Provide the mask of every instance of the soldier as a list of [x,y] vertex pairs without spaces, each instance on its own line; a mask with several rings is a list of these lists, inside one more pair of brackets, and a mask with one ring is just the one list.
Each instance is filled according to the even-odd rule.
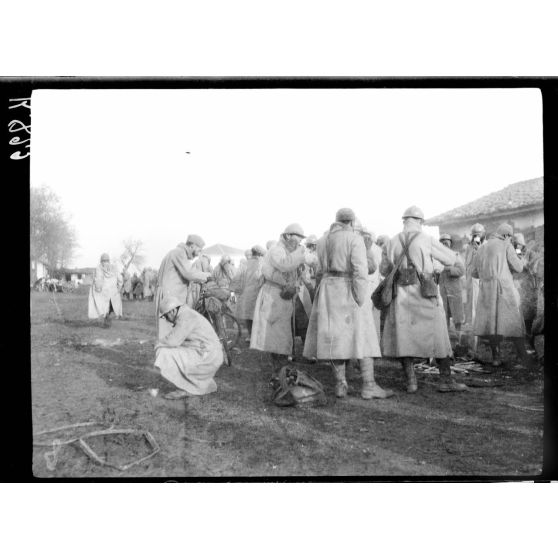
[[536,315],[537,303],[537,280],[534,266],[537,260],[537,252],[533,242],[527,250],[523,233],[514,233],[513,243],[517,256],[524,263],[522,272],[513,274],[515,284],[519,298],[520,308],[524,322],[527,336],[532,345],[533,339],[531,333],[532,325]]
[[317,281],[318,285],[315,296],[303,355],[310,359],[314,358],[330,361],[336,380],[335,395],[340,398],[345,397],[348,391],[348,386],[345,374],[346,362],[351,359],[358,359],[362,376],[362,386],[361,395],[362,399],[385,398],[393,396],[393,391],[383,389],[375,382],[373,357],[381,357],[379,344],[373,320],[370,283],[368,279],[368,266],[364,242],[361,235],[354,230],[355,214],[350,208],[342,208],[336,214],[335,220],[327,233],[317,243],[318,262]]
[[218,337],[210,323],[201,315],[190,308],[175,297],[169,296],[163,298],[159,307],[160,318],[168,322],[169,326],[166,333],[159,336],[158,341],[155,347],[156,355],[155,367],[159,369],[162,376],[175,385],[178,389],[166,394],[164,398],[175,400],[190,396],[199,396],[214,392],[218,388],[213,378],[215,374],[223,362],[223,349]]
[[[376,238],[374,233],[369,231],[365,228],[363,228],[362,233],[367,252],[368,270],[368,278],[371,284],[371,292],[375,292],[374,291],[382,280],[379,270],[382,256],[382,250],[376,242]],[[381,333],[381,311],[372,305],[372,311],[378,340],[380,343]]]
[[287,226],[276,245],[271,247],[264,258],[262,266],[264,281],[257,297],[254,314],[250,348],[270,353],[273,372],[277,374],[281,367],[288,363],[288,356],[293,352],[294,342],[292,327],[293,317],[295,310],[295,298],[301,281],[300,276],[300,268],[305,262],[305,248],[299,244],[305,238],[302,227],[297,223]]
[[530,366],[531,362],[526,351],[524,342],[525,328],[519,307],[518,294],[513,282],[512,271],[518,273],[523,270],[523,263],[518,257],[512,244],[513,230],[509,224],[502,224],[486,243],[480,247],[473,261],[472,276],[480,279],[479,294],[474,325],[474,334],[478,336],[487,337],[490,343],[493,361],[492,366],[501,366],[500,353],[500,343],[504,336],[512,339],[522,363],[526,367]]
[[[449,330],[450,320],[450,316],[453,320],[455,330],[459,333],[464,320],[463,301],[461,278],[465,273],[465,266],[458,252],[455,252],[457,257],[456,263],[450,266],[446,265],[440,274],[439,281],[440,294],[442,298],[446,315],[448,331]],[[440,243],[448,248],[452,248],[453,241],[450,234],[445,233],[440,236]]]
[[440,374],[439,392],[463,391],[467,389],[465,385],[457,383],[451,378],[451,364],[452,350],[448,333],[443,305],[438,288],[433,279],[434,265],[435,260],[446,266],[454,266],[457,261],[457,254],[421,230],[425,215],[419,207],[411,206],[403,214],[403,231],[384,245],[380,273],[387,275],[402,255],[401,264],[395,276],[396,290],[394,298],[388,308],[382,339],[383,356],[400,358],[407,377],[407,393],[417,392],[417,383],[413,363],[413,358],[436,358]]
[[263,258],[266,252],[261,246],[257,245],[251,249],[250,256],[247,260],[244,266],[240,267],[230,285],[231,289],[237,296],[237,302],[235,310],[235,316],[246,328],[248,332],[247,342],[250,342],[256,300],[263,281],[262,270]]
[[115,265],[111,264],[109,254],[103,253],[100,259],[100,265],[96,268],[94,280],[90,288],[88,306],[88,315],[89,319],[93,319],[104,318],[104,327],[110,327],[110,315],[113,311],[117,318],[122,317],[122,303],[120,295],[122,276],[118,271]]
[[229,289],[231,281],[234,276],[234,270],[231,257],[228,255],[223,255],[219,263],[213,271],[213,278],[216,283],[218,287],[222,288]]
[[197,270],[192,267],[191,261],[200,254],[205,243],[199,235],[188,235],[186,243],[181,243],[164,257],[159,269],[157,281],[156,303],[157,327],[158,336],[162,335],[159,329],[163,329],[163,336],[171,330],[168,321],[160,316],[159,307],[162,299],[171,296],[177,298],[182,304],[186,302],[188,294],[188,287],[191,282],[196,281],[202,283],[206,282],[211,273]]
[[471,242],[466,246],[465,257],[466,298],[465,311],[465,322],[472,326],[474,322],[479,289],[479,279],[472,276],[473,260],[480,246],[485,242],[486,234],[484,226],[479,223],[475,223],[471,229]]

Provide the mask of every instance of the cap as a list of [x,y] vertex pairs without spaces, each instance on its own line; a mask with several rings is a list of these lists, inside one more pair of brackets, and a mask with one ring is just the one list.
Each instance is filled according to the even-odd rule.
[[357,218],[353,210],[349,208],[342,208],[337,211],[335,218],[336,221],[353,221]]
[[442,240],[448,240],[451,242],[452,242],[452,238],[450,234],[446,233],[442,233],[444,234],[441,234],[439,239],[441,243]]
[[259,245],[256,245],[252,247],[251,251],[253,255],[257,255],[264,256],[265,254],[265,249]]
[[525,241],[524,237],[522,233],[515,233],[514,236],[514,241],[518,244],[525,246]]
[[513,234],[513,230],[512,226],[506,223],[503,223],[497,228],[496,232],[497,234],[502,236],[507,235],[512,236]]
[[418,207],[416,206],[411,206],[405,210],[402,217],[403,219],[411,217],[411,218],[415,218],[424,220],[424,214],[422,210]]
[[306,239],[306,245],[313,245],[317,244],[317,239],[316,235],[309,235]]
[[110,261],[110,258],[108,253],[103,253],[100,258],[100,261]]
[[184,304],[178,298],[173,296],[168,296],[170,297],[163,298],[160,303],[159,308],[159,314],[161,317],[170,311],[179,306]]
[[479,223],[475,223],[472,227],[471,229],[471,233],[474,234],[480,234],[485,233],[485,229],[483,225]]
[[203,248],[205,244],[204,240],[198,235],[194,234],[190,234],[189,236],[188,234],[187,241],[185,242],[197,245],[199,248]]
[[305,238],[305,236],[302,228],[299,224],[295,223],[288,225],[284,231],[283,230],[283,234],[294,234],[299,236],[303,238]]

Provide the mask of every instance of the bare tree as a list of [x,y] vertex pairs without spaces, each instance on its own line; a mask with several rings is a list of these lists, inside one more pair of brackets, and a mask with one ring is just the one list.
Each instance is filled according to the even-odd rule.
[[126,271],[132,263],[138,268],[142,266],[145,260],[145,255],[143,254],[144,246],[142,240],[129,238],[123,242],[125,250],[120,257],[120,260],[124,267],[122,271]]
[[75,230],[71,224],[69,217],[65,216],[62,209],[59,197],[47,187],[43,185],[39,188],[31,188],[30,193],[30,254],[32,259],[40,260],[47,264],[50,272],[54,271],[58,267],[63,267],[71,261],[77,246],[77,236]]

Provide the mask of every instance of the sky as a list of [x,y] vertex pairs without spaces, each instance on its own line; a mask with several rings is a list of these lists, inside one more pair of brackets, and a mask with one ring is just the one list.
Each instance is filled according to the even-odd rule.
[[79,246],[72,264],[77,267],[95,267],[103,251],[116,258],[123,252],[123,241],[130,237],[143,240],[147,265],[157,268],[166,253],[193,232],[202,236],[208,245],[220,243],[243,249],[277,238],[288,224],[298,221],[306,233],[319,236],[329,228],[339,207],[352,207],[364,225],[377,234],[395,235],[401,228],[401,215],[408,206],[418,205],[429,218],[516,182],[543,175],[542,127],[542,102],[539,90],[529,89],[367,89],[359,90],[278,89],[272,90],[34,90],[32,97],[31,187],[46,185],[56,192],[77,231]]

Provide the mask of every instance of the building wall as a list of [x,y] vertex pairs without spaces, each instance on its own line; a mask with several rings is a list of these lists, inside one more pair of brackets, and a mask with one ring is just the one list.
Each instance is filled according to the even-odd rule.
[[43,263],[39,261],[35,260],[30,260],[30,274],[31,284],[40,279],[47,276],[47,270]]

